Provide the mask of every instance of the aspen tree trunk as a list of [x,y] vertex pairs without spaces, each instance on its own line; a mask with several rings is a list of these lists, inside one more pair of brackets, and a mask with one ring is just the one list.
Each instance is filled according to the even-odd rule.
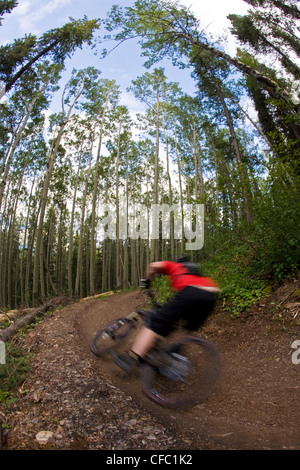
[[82,155],[82,149],[81,147],[80,153],[77,172],[76,176],[75,185],[72,204],[71,218],[70,225],[69,240],[68,263],[68,292],[70,297],[72,297],[73,293],[73,280],[72,271],[73,265],[72,267],[73,253],[73,235],[74,225],[75,211],[77,194],[79,174],[80,174],[80,170]]
[[44,218],[45,214],[47,201],[48,191],[53,170],[57,151],[58,147],[65,125],[62,123],[57,139],[56,143],[50,152],[48,159],[46,174],[44,179],[42,195],[41,200],[41,204],[39,216],[39,221],[37,231],[37,236],[36,243],[34,265],[33,280],[33,284],[32,301],[34,306],[37,301],[39,293],[39,281],[40,279],[41,296],[43,301],[45,298],[45,288],[44,284],[43,263],[43,244],[42,246],[43,236]]
[[[6,252],[7,253],[6,258],[6,281],[7,285],[6,294],[6,305],[10,307],[11,308],[13,308],[12,300],[11,295],[11,291],[12,261],[12,245],[13,241],[14,223],[14,210],[13,208],[9,223],[9,227],[7,237]],[[14,206],[16,204],[16,200],[15,202]]]
[[23,133],[35,104],[43,91],[44,86],[38,94],[33,98],[29,104],[25,117],[16,135],[8,153],[7,158],[5,158],[6,163],[4,173],[2,177],[2,180],[0,184],[0,207],[1,209],[4,190],[6,185],[9,172],[13,159],[15,151],[21,139],[22,133]]
[[220,219],[220,211],[219,192],[219,171],[217,161],[216,153],[214,144],[212,144],[212,149],[214,161],[215,175],[215,194],[216,214],[216,220],[219,221]]
[[54,208],[53,208],[49,222],[49,227],[47,237],[47,251],[46,255],[44,252],[44,265],[46,272],[46,289],[47,295],[49,298],[51,294],[50,288],[51,286],[52,292],[57,296],[57,292],[56,287],[55,287],[50,274],[49,267],[51,263],[52,249],[53,244],[54,246],[55,218],[55,213]]
[[130,254],[131,265],[130,268],[130,274],[131,286],[135,285],[134,284],[134,267],[136,263],[135,252],[135,240],[133,239],[131,239],[130,244],[130,249],[131,247]]
[[123,266],[123,287],[124,289],[128,289],[130,286],[128,276],[128,240],[129,239],[125,238],[124,243],[124,252],[123,259],[124,257]]
[[[226,53],[210,45],[206,42],[203,42],[197,39],[195,39],[185,31],[184,32],[178,31],[173,27],[169,25],[170,30],[174,35],[176,37],[185,39],[192,44],[201,49],[207,50],[211,53],[216,57],[220,57],[247,75],[249,75],[263,84],[267,89],[271,97],[280,102],[282,101],[286,103],[293,110],[294,107],[288,92],[287,92],[282,88],[280,88],[278,84],[270,78],[263,74],[259,71],[244,63],[237,59],[232,57]],[[297,114],[295,110],[293,114]]]
[[109,247],[108,254],[108,268],[107,273],[108,271],[107,280],[107,290],[111,290],[111,278],[112,260],[112,240],[110,239],[108,239],[108,249]]
[[29,234],[28,236],[29,228],[29,221],[31,205],[32,198],[35,182],[36,176],[36,172],[35,172],[31,187],[30,194],[28,200],[28,206],[26,219],[24,236],[20,262],[20,287],[21,305],[24,306],[25,304],[25,291],[26,289],[24,283],[24,271],[23,273],[24,268],[25,252],[26,242],[27,244],[27,253],[29,250]]
[[[168,138],[167,133],[165,127],[165,125],[163,125],[165,139],[166,145],[166,168],[168,181],[169,199],[169,203],[171,208],[172,206],[173,201],[172,188],[172,184],[169,165],[169,159],[168,142]],[[174,216],[171,212],[170,215],[170,255],[172,260],[174,260],[174,253],[175,255],[174,248]]]
[[52,291],[55,295],[56,297],[57,293],[57,290],[51,277],[50,271],[49,270],[49,266],[47,262],[46,258],[44,258],[44,263],[46,272],[47,286],[47,295],[50,296],[50,285],[52,289]]
[[[149,175],[147,170],[146,177],[146,192],[147,196],[146,197],[147,215],[147,219],[148,229],[147,231],[148,235],[146,251],[146,266],[148,266],[150,262],[150,226],[149,213],[150,215],[149,206]],[[145,276],[146,272],[146,270],[144,274]]]
[[106,289],[107,275],[107,255],[108,251],[107,246],[107,239],[105,239],[103,243],[102,265],[102,289],[101,287],[102,292],[104,292],[108,289]]
[[140,257],[140,247],[141,241],[140,239],[136,239],[135,241],[136,255],[135,276],[135,286],[138,286],[139,284],[139,279],[141,278],[140,263],[141,262]]
[[[47,272],[46,266],[50,266],[51,262],[52,253],[52,249],[54,242],[55,221],[56,215],[55,213],[55,209],[52,207],[51,209],[47,237],[47,249],[46,253],[43,253],[44,261],[44,266]],[[50,286],[49,277],[47,274],[46,279],[46,288],[47,296],[51,295],[50,294]],[[58,259],[58,255],[57,253],[57,257]]]
[[[84,298],[84,292],[86,296],[87,295],[89,291],[89,261],[90,263],[89,249],[91,241],[90,238],[90,234],[88,230],[88,227],[86,225],[84,233],[85,247],[85,256],[84,271],[82,268],[80,284],[81,294],[81,298]],[[84,281],[83,274],[85,274],[85,283],[84,285]]]
[[[5,172],[7,164],[8,164],[10,168],[9,158],[12,153],[15,153],[12,150],[15,144],[15,140],[20,131],[20,128],[23,126],[24,122],[24,118],[23,116],[23,121],[21,120],[16,127],[13,133],[10,141],[8,145],[7,150],[5,154],[3,154],[2,161],[0,168],[0,175],[3,175]],[[1,186],[2,184],[5,188],[6,181],[6,180],[5,176],[1,182]],[[9,173],[9,169],[8,167],[7,174]],[[26,116],[28,113],[25,116],[26,119]]]
[[62,254],[63,250],[62,241],[63,234],[62,209],[60,211],[59,217],[58,236],[57,249],[56,270],[56,280],[58,292],[62,292],[62,279],[63,263]]
[[132,239],[131,242],[131,284],[132,286],[136,286],[138,285],[139,273],[139,262],[138,255],[139,257],[138,243],[138,239]]
[[9,213],[11,212],[10,207],[11,202],[9,196],[9,190],[8,188],[4,202],[3,215],[1,218],[0,244],[0,270],[1,268],[0,275],[0,294],[1,304],[4,308],[6,306],[7,298],[7,289],[6,291],[7,279],[7,236],[9,224]]
[[139,279],[143,278],[144,277],[145,267],[145,248],[146,248],[144,239],[140,239],[139,244]]
[[201,157],[199,149],[199,146],[197,142],[197,135],[196,130],[195,121],[193,121],[193,153],[194,157],[195,173],[195,200],[198,201],[198,198],[203,199],[205,195],[204,192],[204,186],[203,173]]
[[[229,186],[227,187],[229,199],[231,211],[232,224],[234,228],[235,227],[237,219],[237,213],[236,206],[234,203],[234,198],[231,187]],[[227,171],[229,184],[230,184],[230,182],[234,181],[234,176],[229,164],[225,161],[224,160],[225,171]]]
[[121,285],[121,262],[120,264],[121,256],[121,249],[120,232],[119,234],[120,228],[120,218],[119,209],[120,211],[119,202],[119,168],[120,146],[120,141],[121,129],[122,127],[120,123],[119,127],[117,144],[117,148],[116,171],[116,288],[119,288]]
[[100,158],[104,128],[105,116],[109,98],[112,86],[112,84],[107,93],[105,102],[102,114],[99,140],[95,170],[94,185],[92,201],[92,211],[91,234],[91,239],[90,262],[90,270],[89,291],[89,295],[92,296],[95,294],[95,267],[96,245],[95,235],[96,227],[96,209],[98,190],[100,159]]
[[179,156],[177,141],[177,136],[176,125],[174,129],[175,148],[178,171],[179,189],[180,198],[181,216],[181,225],[182,233],[180,245],[181,255],[184,251],[184,209],[182,184],[181,173],[180,157]]
[[82,292],[82,289],[80,289],[80,279],[82,279],[82,270],[83,252],[84,230],[84,225],[86,206],[88,187],[88,181],[91,170],[92,160],[93,154],[93,150],[95,135],[95,125],[92,133],[90,150],[89,157],[89,165],[85,180],[85,186],[82,199],[81,210],[80,234],[79,241],[77,260],[76,274],[74,294],[77,299],[79,298],[80,292]]
[[31,302],[30,295],[29,281],[33,270],[33,251],[34,243],[40,211],[41,203],[35,200],[34,205],[32,209],[32,218],[31,229],[29,235],[27,255],[26,259],[25,278],[25,282],[24,286],[25,290],[25,301],[27,306],[29,306]]
[[126,189],[125,187],[126,195],[126,230],[124,242],[124,253],[123,274],[123,288],[127,290],[130,286],[129,279],[129,261],[128,256],[129,258],[128,247],[128,229],[127,231],[128,225],[128,213],[129,193],[128,195],[129,189],[129,162],[128,151],[126,154]]
[[[254,127],[259,133],[266,143],[274,155],[280,160],[280,156],[276,150],[273,146],[270,140],[266,134],[264,133],[260,127],[250,116],[240,105],[240,104],[231,97],[229,97],[230,100],[236,105],[237,105],[240,110],[246,117],[251,123]],[[265,164],[262,162],[258,162],[263,165]]]
[[229,129],[232,140],[234,150],[239,174],[244,204],[244,209],[247,221],[252,222],[253,218],[251,213],[249,199],[249,193],[247,187],[245,169],[243,165],[243,159],[240,150],[233,124],[230,114],[228,109],[220,86],[217,80],[213,80],[224,111]]
[[197,152],[196,135],[195,122],[193,119],[193,152],[194,160],[195,174],[194,178],[195,192],[195,200],[198,201],[199,193],[199,186],[200,186],[199,182],[198,165]]
[[[7,282],[8,290],[7,294],[8,304],[13,307],[12,298],[12,279],[13,261],[12,257],[13,253],[13,242],[15,223],[20,193],[21,188],[25,171],[25,164],[20,178],[15,200],[12,213],[12,218],[9,226],[10,230],[9,241],[7,249],[8,257]],[[16,281],[15,284],[15,298],[16,296],[17,292]],[[17,265],[16,267],[16,273],[17,271]]]
[[40,280],[41,295],[43,301],[45,298],[44,273],[43,264],[44,260],[42,238],[43,240],[43,234],[44,220],[47,202],[48,192],[51,178],[53,171],[60,142],[66,126],[71,116],[74,107],[81,93],[82,94],[85,77],[83,77],[75,97],[70,105],[67,115],[64,118],[58,131],[54,146],[52,148],[49,153],[46,174],[44,179],[39,220],[37,235],[34,264],[33,285],[33,304],[36,304],[39,293],[39,282]]
[[[153,194],[154,192],[153,204],[158,204],[158,190],[159,168],[159,132],[160,118],[159,114],[160,106],[160,97],[157,91],[156,114],[156,141],[155,164],[154,188]],[[157,261],[159,257],[159,240],[155,239],[151,239],[151,261]]]
[[112,255],[112,240],[108,238],[104,240],[103,249],[102,273],[102,291],[104,292],[108,290],[111,290],[111,277]]
[[[102,273],[101,288],[102,292],[104,292],[108,290],[109,283],[109,279],[110,249],[110,243],[111,241],[109,237],[105,237],[103,241],[102,256]],[[104,199],[106,203],[109,199],[108,192],[109,191],[108,186],[106,186],[105,190]]]

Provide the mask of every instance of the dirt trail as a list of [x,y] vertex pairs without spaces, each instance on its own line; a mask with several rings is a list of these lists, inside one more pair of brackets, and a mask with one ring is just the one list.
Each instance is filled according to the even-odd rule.
[[[103,300],[82,302],[70,305],[61,311],[57,311],[38,325],[24,340],[24,344],[31,352],[34,364],[28,380],[22,387],[19,400],[8,408],[5,421],[4,449],[167,449],[300,449],[300,409],[298,405],[300,389],[300,365],[293,365],[291,343],[300,338],[300,327],[290,320],[283,325],[270,311],[274,296],[250,314],[242,316],[234,320],[225,312],[215,312],[200,333],[213,340],[222,350],[224,361],[223,380],[206,402],[186,411],[166,410],[149,401],[142,393],[138,379],[129,378],[109,360],[101,360],[92,354],[89,347],[93,336],[99,328],[113,318],[127,314],[145,303],[144,293],[137,291],[113,295]],[[36,439],[39,431],[50,431],[49,441],[43,445]]]

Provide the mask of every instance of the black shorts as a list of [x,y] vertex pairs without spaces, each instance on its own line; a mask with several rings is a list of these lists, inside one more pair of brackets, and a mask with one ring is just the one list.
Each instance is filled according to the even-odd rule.
[[146,316],[145,323],[146,327],[161,336],[166,336],[176,327],[176,323],[184,319],[184,328],[193,331],[200,327],[204,322],[212,311],[215,305],[217,297],[217,294],[197,287],[189,286],[175,294],[173,299],[160,309],[156,311],[149,311]]

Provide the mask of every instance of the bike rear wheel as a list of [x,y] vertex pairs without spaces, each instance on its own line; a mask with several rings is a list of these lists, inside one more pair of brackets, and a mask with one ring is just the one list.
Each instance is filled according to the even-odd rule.
[[180,339],[175,343],[170,344],[165,351],[158,350],[149,355],[149,362],[145,363],[142,370],[142,378],[143,390],[148,398],[160,405],[169,408],[184,408],[193,406],[204,401],[207,397],[215,388],[219,380],[221,369],[221,358],[218,348],[212,343],[204,338],[190,335]]
[[97,356],[101,357],[110,352],[114,348],[120,344],[128,335],[134,325],[134,321],[126,317],[122,317],[112,321],[99,330],[95,336],[92,342],[91,347],[92,352]]

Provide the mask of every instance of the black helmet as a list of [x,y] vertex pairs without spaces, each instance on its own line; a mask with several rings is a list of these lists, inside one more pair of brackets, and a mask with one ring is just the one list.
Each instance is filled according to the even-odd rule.
[[199,267],[196,263],[190,261],[188,257],[184,256],[182,256],[175,262],[183,264],[187,269],[187,273],[186,274],[196,275],[198,276],[202,276]]
[[189,262],[189,258],[185,256],[183,256],[179,258],[176,260],[176,263],[185,263]]

